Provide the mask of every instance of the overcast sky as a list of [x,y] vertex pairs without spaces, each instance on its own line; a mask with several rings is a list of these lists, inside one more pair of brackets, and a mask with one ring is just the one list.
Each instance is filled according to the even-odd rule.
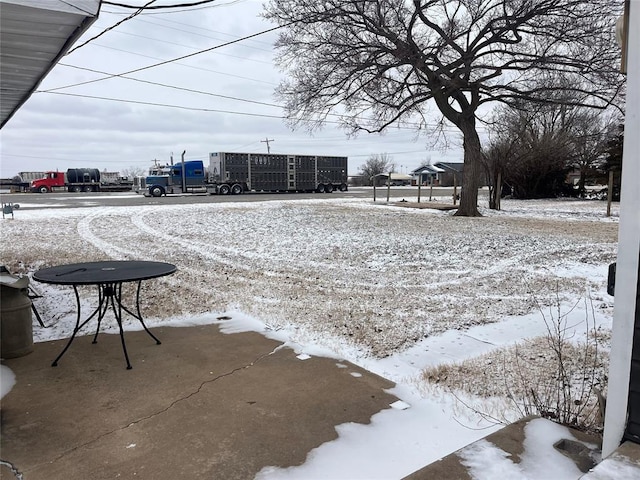
[[[2,154],[0,176],[6,178],[21,172],[87,167],[111,171],[146,169],[155,161],[168,162],[172,154],[177,162],[185,150],[185,159],[207,159],[211,151],[266,152],[269,138],[271,153],[336,155],[349,156],[349,174],[354,174],[371,154],[388,153],[400,171],[407,172],[429,161],[463,161],[459,135],[452,130],[448,135],[448,146],[442,142],[434,149],[433,138],[405,129],[391,129],[383,135],[361,134],[351,139],[337,126],[329,125],[311,136],[305,130],[291,131],[282,120],[283,110],[275,104],[274,89],[284,76],[273,63],[275,31],[248,40],[129,75],[133,78],[165,85],[154,85],[92,72],[87,69],[115,75],[203,50],[275,27],[260,17],[263,2],[259,0],[221,0],[205,6],[141,14],[66,56],[54,68],[31,97],[0,131]],[[134,11],[103,4],[98,19],[74,47],[79,45],[130,15]],[[84,85],[72,85],[101,78],[105,79]],[[172,0],[161,0],[157,3],[180,3]],[[130,0],[136,5],[148,2]]]

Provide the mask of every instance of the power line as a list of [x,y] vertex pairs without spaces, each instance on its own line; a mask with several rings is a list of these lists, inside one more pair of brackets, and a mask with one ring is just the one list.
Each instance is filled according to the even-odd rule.
[[[221,3],[216,5],[212,5],[200,6],[196,8],[195,7],[180,9],[182,10],[172,10],[168,12],[160,11],[146,11],[141,14],[145,16],[154,15],[163,15],[184,12],[189,12],[206,9],[223,7],[245,2],[247,0],[233,0],[226,3]],[[104,13],[119,15],[125,14],[120,12],[108,11],[105,10]]]
[[[42,91],[42,93],[75,97],[110,101],[168,108],[173,108],[182,110],[197,111],[212,113],[221,113],[244,116],[263,118],[269,118],[283,120],[296,120],[304,122],[314,122],[317,120],[281,115],[261,114],[257,113],[241,112],[200,107],[191,107],[161,103],[121,99],[105,97],[52,91]],[[440,127],[437,125],[432,125],[424,124],[428,128],[440,128],[444,131],[456,133],[462,133],[455,127]],[[416,123],[411,126],[396,126],[395,129],[406,130],[414,130],[420,126]],[[341,125],[339,121],[325,120],[322,122],[328,124]],[[349,117],[339,114],[329,114],[338,118],[349,118]],[[361,126],[366,126],[363,122]]]
[[[222,98],[265,106],[278,108],[282,108],[280,105],[241,98],[219,94],[181,87],[145,80],[129,77],[124,77],[123,75],[122,79],[163,87],[177,90]],[[88,68],[71,65],[63,63],[60,63],[59,65],[100,74],[109,75],[109,73]],[[57,90],[65,87],[53,88],[55,89],[37,91],[36,93],[53,93]]]
[[[226,33],[178,22],[172,21],[170,22],[180,25],[184,25],[191,28],[191,30],[183,29],[147,20],[138,19],[138,23],[146,23],[158,27],[186,33],[200,37],[217,40],[221,40],[220,38],[213,36],[195,32],[192,30],[195,28],[225,36],[235,38],[233,39],[241,38],[236,35]],[[265,52],[272,53],[272,50],[261,48],[256,46],[243,44],[242,47]],[[268,46],[272,46],[272,44],[267,42],[258,42]],[[180,44],[165,41],[164,42],[176,45],[185,46]],[[134,35],[127,32],[117,32],[123,34]],[[156,41],[164,41],[151,38],[149,39]],[[138,35],[135,35],[144,38],[149,38]],[[164,19],[160,19],[158,20],[169,21]]]
[[[304,122],[315,122],[315,120],[302,118],[302,119],[290,116],[254,113],[215,109],[200,107],[189,107],[182,105],[176,105],[163,103],[121,99],[89,95],[77,94],[53,91],[44,91],[41,93],[50,93],[50,94],[93,99],[117,102],[168,108],[173,108],[182,110],[197,111],[212,113],[221,113],[244,116],[263,118],[269,118],[283,120],[298,120]],[[412,127],[408,127],[396,126],[395,128],[403,130],[413,130],[419,126],[417,123]],[[339,121],[323,120],[323,123],[339,125],[342,124]],[[460,133],[459,129],[452,127],[442,129],[456,133]],[[330,115],[340,118],[346,117],[343,115],[335,114]],[[433,128],[437,125],[426,125],[428,127]]]
[[194,2],[178,4],[168,5],[146,6],[149,4],[142,6],[138,6],[119,3],[103,0],[103,4],[125,8],[133,9],[148,10],[168,9],[181,8],[185,8],[202,5],[214,2],[218,0],[199,0]]
[[179,57],[161,62],[118,74],[113,74],[106,77],[78,83],[57,88],[51,90],[56,90],[78,86],[97,82],[116,77],[120,77],[164,65],[212,51],[217,49],[237,43],[247,39],[262,35],[285,27],[287,25],[281,25],[234,40],[212,47]]
[[[141,7],[135,12],[113,25],[105,29],[97,35],[91,38],[67,52],[64,56],[69,55],[75,51],[91,42],[104,34],[138,15],[142,12],[144,7]],[[157,0],[151,0],[144,6],[149,6]]]
[[[233,114],[237,115],[279,119],[286,119],[287,117],[280,115],[274,115],[253,113],[230,111],[226,110],[212,109],[201,107],[190,107],[179,105],[166,104],[153,102],[148,102],[132,100],[119,99],[106,97],[69,93],[53,91],[44,91],[41,93],[48,93],[58,95],[77,97],[111,101],[123,103],[127,103],[178,109],[207,112]],[[329,123],[339,123],[337,122],[326,122]]]
[[[166,40],[159,39],[128,32],[119,31],[118,34],[141,38],[155,42],[163,43],[176,46],[185,47],[193,50],[194,48],[190,46]],[[268,65],[272,65],[272,62],[265,61],[252,58],[244,57],[236,55],[227,54],[219,52],[214,52],[214,54],[219,55],[235,58],[241,59],[247,61],[265,64]],[[271,53],[270,51],[247,45],[241,45],[242,47]],[[208,38],[214,38],[212,37],[207,37]]]
[[[202,30],[206,32],[210,32],[226,36],[228,37],[239,38],[238,35],[234,35],[229,33],[216,30],[182,22],[162,17],[162,18],[153,19],[159,21],[188,27],[188,30],[178,28],[164,25],[155,21],[151,21],[148,19],[137,18],[138,22],[146,23],[164,28],[172,29],[183,32],[189,33],[200,36],[204,36],[208,38],[214,38],[207,35],[195,33],[194,30]],[[259,40],[251,40],[251,42],[266,45],[272,47],[272,43]]]
[[[187,64],[176,62],[176,64],[186,68],[208,72],[240,79],[247,80],[268,85],[276,86],[278,84],[261,80],[228,73],[229,72],[222,72],[205,68]],[[95,43],[94,46],[98,46],[104,48],[112,50],[155,60],[164,60],[160,58],[129,51],[127,50],[117,48]],[[67,64],[63,64],[74,68],[81,68]],[[68,87],[74,86],[73,84]],[[63,88],[68,88],[66,87],[60,87]]]

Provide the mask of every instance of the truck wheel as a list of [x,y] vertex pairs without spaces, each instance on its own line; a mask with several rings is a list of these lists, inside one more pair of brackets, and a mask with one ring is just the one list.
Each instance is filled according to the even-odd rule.
[[85,186],[83,190],[85,192],[92,192],[93,190],[94,189],[90,186]]
[[347,191],[347,187],[348,188],[346,184],[345,183],[341,183],[343,184],[340,184],[339,189],[342,193],[343,192]]
[[242,185],[238,184],[234,184],[231,188],[231,194],[236,195],[241,194],[243,193],[243,189]]
[[78,193],[82,191],[82,188],[79,186],[73,186],[68,188],[70,192]]
[[334,191],[334,187],[333,184],[326,184],[325,187],[325,193],[332,193]]
[[164,192],[162,188],[158,186],[157,186],[150,188],[150,194],[154,197],[158,197],[162,196]]
[[38,193],[48,193],[49,191],[48,187],[44,186],[40,186],[38,191],[40,192]]
[[316,192],[319,193],[324,193],[325,189],[325,188],[324,184],[319,184],[316,189]]
[[218,189],[218,193],[221,195],[227,195],[229,194],[231,190],[229,186],[230,185],[222,184],[224,185],[220,185]]

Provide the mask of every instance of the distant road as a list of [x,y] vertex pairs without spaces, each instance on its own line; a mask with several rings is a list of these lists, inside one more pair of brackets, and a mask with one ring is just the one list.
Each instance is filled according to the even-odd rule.
[[[95,193],[69,193],[65,192],[44,194],[36,193],[12,193],[0,192],[0,199],[2,203],[18,203],[23,209],[72,208],[103,206],[123,206],[177,204],[213,203],[234,202],[254,202],[258,201],[345,198],[369,198],[373,200],[373,187],[350,187],[347,192],[319,193],[248,193],[240,195],[213,195],[197,194],[173,195],[157,198],[140,195],[133,192]],[[390,187],[390,200],[398,201],[404,198],[415,198],[418,194],[418,187],[406,186],[408,187]],[[452,197],[454,188],[445,187],[434,187],[432,191],[434,197]],[[377,187],[376,192],[377,201],[386,201],[387,193],[387,187]],[[421,197],[423,201],[428,201],[430,191],[429,187],[421,187]]]

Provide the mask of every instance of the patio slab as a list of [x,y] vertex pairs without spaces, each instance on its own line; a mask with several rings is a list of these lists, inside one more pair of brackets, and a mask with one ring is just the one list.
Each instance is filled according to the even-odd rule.
[[63,348],[65,340],[37,343],[32,354],[2,362],[15,373],[16,383],[0,404],[2,436],[0,442],[2,460],[8,463],[0,469],[1,479],[21,475],[30,480],[73,480],[125,478],[162,480],[192,478],[251,479],[265,466],[289,467],[302,464],[312,449],[336,438],[335,426],[347,422],[368,423],[372,416],[398,399],[384,391],[394,384],[348,362],[318,357],[302,360],[290,349],[257,333],[222,334],[217,325],[151,329],[163,342],[159,346],[144,332],[126,332],[125,337],[133,370],[127,370],[118,335],[101,334],[97,344],[92,344],[90,336],[78,337],[56,367],[50,367],[51,362]]

